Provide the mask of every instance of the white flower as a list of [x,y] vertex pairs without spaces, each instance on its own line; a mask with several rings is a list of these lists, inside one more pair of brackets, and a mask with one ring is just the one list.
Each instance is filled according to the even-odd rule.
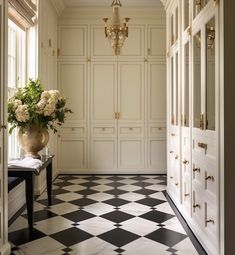
[[46,91],[43,91],[41,95],[41,99],[43,99],[48,100],[50,97],[50,93],[49,92],[45,90]]
[[61,96],[59,91],[57,90],[49,90],[50,96],[56,100],[56,101],[59,100],[59,99]]
[[27,122],[25,121],[29,120],[29,114],[28,110],[27,105],[19,105],[15,112],[16,114],[16,119],[20,122]]
[[37,112],[39,113],[43,113],[43,111],[47,103],[47,100],[46,102],[45,98],[41,99],[37,104]]
[[22,105],[22,101],[17,99],[16,98],[13,102],[13,109],[16,110],[20,104],[21,105]]

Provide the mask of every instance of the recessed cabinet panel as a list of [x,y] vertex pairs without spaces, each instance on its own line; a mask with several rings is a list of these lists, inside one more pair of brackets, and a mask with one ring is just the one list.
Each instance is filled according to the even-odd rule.
[[144,96],[143,91],[144,78],[143,71],[143,65],[138,63],[120,63],[119,66],[119,104],[120,120],[137,121],[143,121],[143,108],[144,104],[143,100]]
[[92,27],[91,28],[91,35],[92,37],[91,44],[92,42],[91,47],[92,56],[95,57],[99,57],[103,58],[109,56],[109,57],[113,57],[114,55],[114,53],[109,41],[105,36],[104,31],[104,27],[102,26],[94,26]]
[[184,31],[189,25],[189,6],[190,0],[185,0],[181,3],[183,3],[183,13],[184,27]]
[[151,57],[165,56],[165,50],[166,40],[165,42],[166,34],[165,29],[161,27],[155,26],[151,26],[147,29],[149,29],[149,34],[148,51],[148,55]]
[[144,160],[144,144],[142,139],[124,139],[126,140],[120,139],[119,142],[119,162],[118,164],[120,168],[140,168],[143,166]]
[[92,67],[92,79],[91,83],[92,87],[91,89],[92,107],[91,111],[92,121],[110,121],[115,120],[115,112],[117,112],[116,103],[117,105],[117,74],[116,76],[117,70],[115,63],[95,63]]
[[59,46],[60,52],[59,56],[62,57],[76,58],[77,57],[86,57],[86,32],[87,28],[84,26],[61,26],[63,27],[59,27]]
[[92,163],[92,168],[97,169],[104,169],[117,168],[117,140],[115,139],[109,139],[101,138],[99,139],[92,139],[92,146],[91,144],[92,150],[92,158],[91,165]]
[[85,121],[86,117],[86,64],[64,62],[59,64],[59,88],[62,94],[66,96],[67,100],[67,106],[73,110],[73,114],[69,114],[65,121],[68,123],[76,123],[80,121]]
[[183,97],[183,110],[182,123],[180,123],[184,126],[189,127],[189,90],[189,53],[189,42],[185,44],[184,49],[184,80]]
[[164,74],[166,73],[165,65],[156,63],[157,64],[149,64],[149,105],[149,112],[150,116],[149,117],[149,121],[163,121],[165,120],[166,110],[166,78]]
[[215,130],[215,46],[216,48],[215,42],[216,44],[215,35],[216,37],[215,30],[215,18],[212,18],[206,25],[206,117],[207,119],[206,128],[210,130]]
[[121,55],[119,56],[134,57],[143,57],[144,51],[143,45],[144,47],[144,31],[142,26],[136,26],[130,25],[129,28],[129,36],[127,37],[121,50]]
[[148,161],[149,166],[147,167],[160,170],[166,170],[166,141],[164,140],[150,139],[148,144],[149,144],[148,148],[149,152],[149,163]]
[[73,137],[66,137],[62,136],[59,140],[59,150],[58,165],[59,169],[64,170],[62,171],[71,170],[75,170],[82,169],[86,168],[86,140],[84,139],[80,139]]

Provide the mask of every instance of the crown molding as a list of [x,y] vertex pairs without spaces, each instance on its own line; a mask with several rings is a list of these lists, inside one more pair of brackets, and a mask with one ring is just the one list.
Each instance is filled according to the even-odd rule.
[[63,0],[50,0],[53,6],[56,11],[57,15],[60,16],[65,8],[65,4],[64,4]]

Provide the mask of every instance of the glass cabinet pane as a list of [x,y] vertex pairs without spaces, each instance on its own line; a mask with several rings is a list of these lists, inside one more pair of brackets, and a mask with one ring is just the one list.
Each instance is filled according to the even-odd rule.
[[178,53],[176,53],[175,60],[175,124],[178,125],[178,100],[179,102],[178,97]]
[[194,18],[196,17],[205,6],[209,1],[210,0],[193,0]]
[[171,124],[174,125],[174,60],[172,56],[171,61]]
[[171,45],[175,44],[174,43],[174,18],[172,14],[171,17],[171,22],[170,20],[171,24],[170,30],[171,34]]
[[183,123],[182,124],[187,127],[189,127],[189,41],[184,47],[184,83],[184,96],[183,94],[184,106],[183,110],[184,112],[182,118]]
[[193,82],[193,126],[196,128],[200,128],[200,124],[201,106],[201,32],[198,32],[193,38],[193,77],[194,75]]
[[207,122],[206,123],[206,128],[210,130],[215,130],[215,20],[213,17],[206,25],[206,118]]
[[178,6],[175,11],[175,42],[178,38]]
[[184,7],[184,31],[189,25],[189,0],[185,0],[183,1]]

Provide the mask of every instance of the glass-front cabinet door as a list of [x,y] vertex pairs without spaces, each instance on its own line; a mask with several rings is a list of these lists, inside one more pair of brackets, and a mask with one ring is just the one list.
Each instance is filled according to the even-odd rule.
[[207,21],[203,27],[193,35],[193,128],[199,128],[202,130],[215,130],[216,128],[215,112],[216,108],[215,100],[216,98],[215,88],[216,80],[216,74],[215,70],[216,66],[216,59],[215,55],[216,51],[216,34],[215,17],[213,17]]

